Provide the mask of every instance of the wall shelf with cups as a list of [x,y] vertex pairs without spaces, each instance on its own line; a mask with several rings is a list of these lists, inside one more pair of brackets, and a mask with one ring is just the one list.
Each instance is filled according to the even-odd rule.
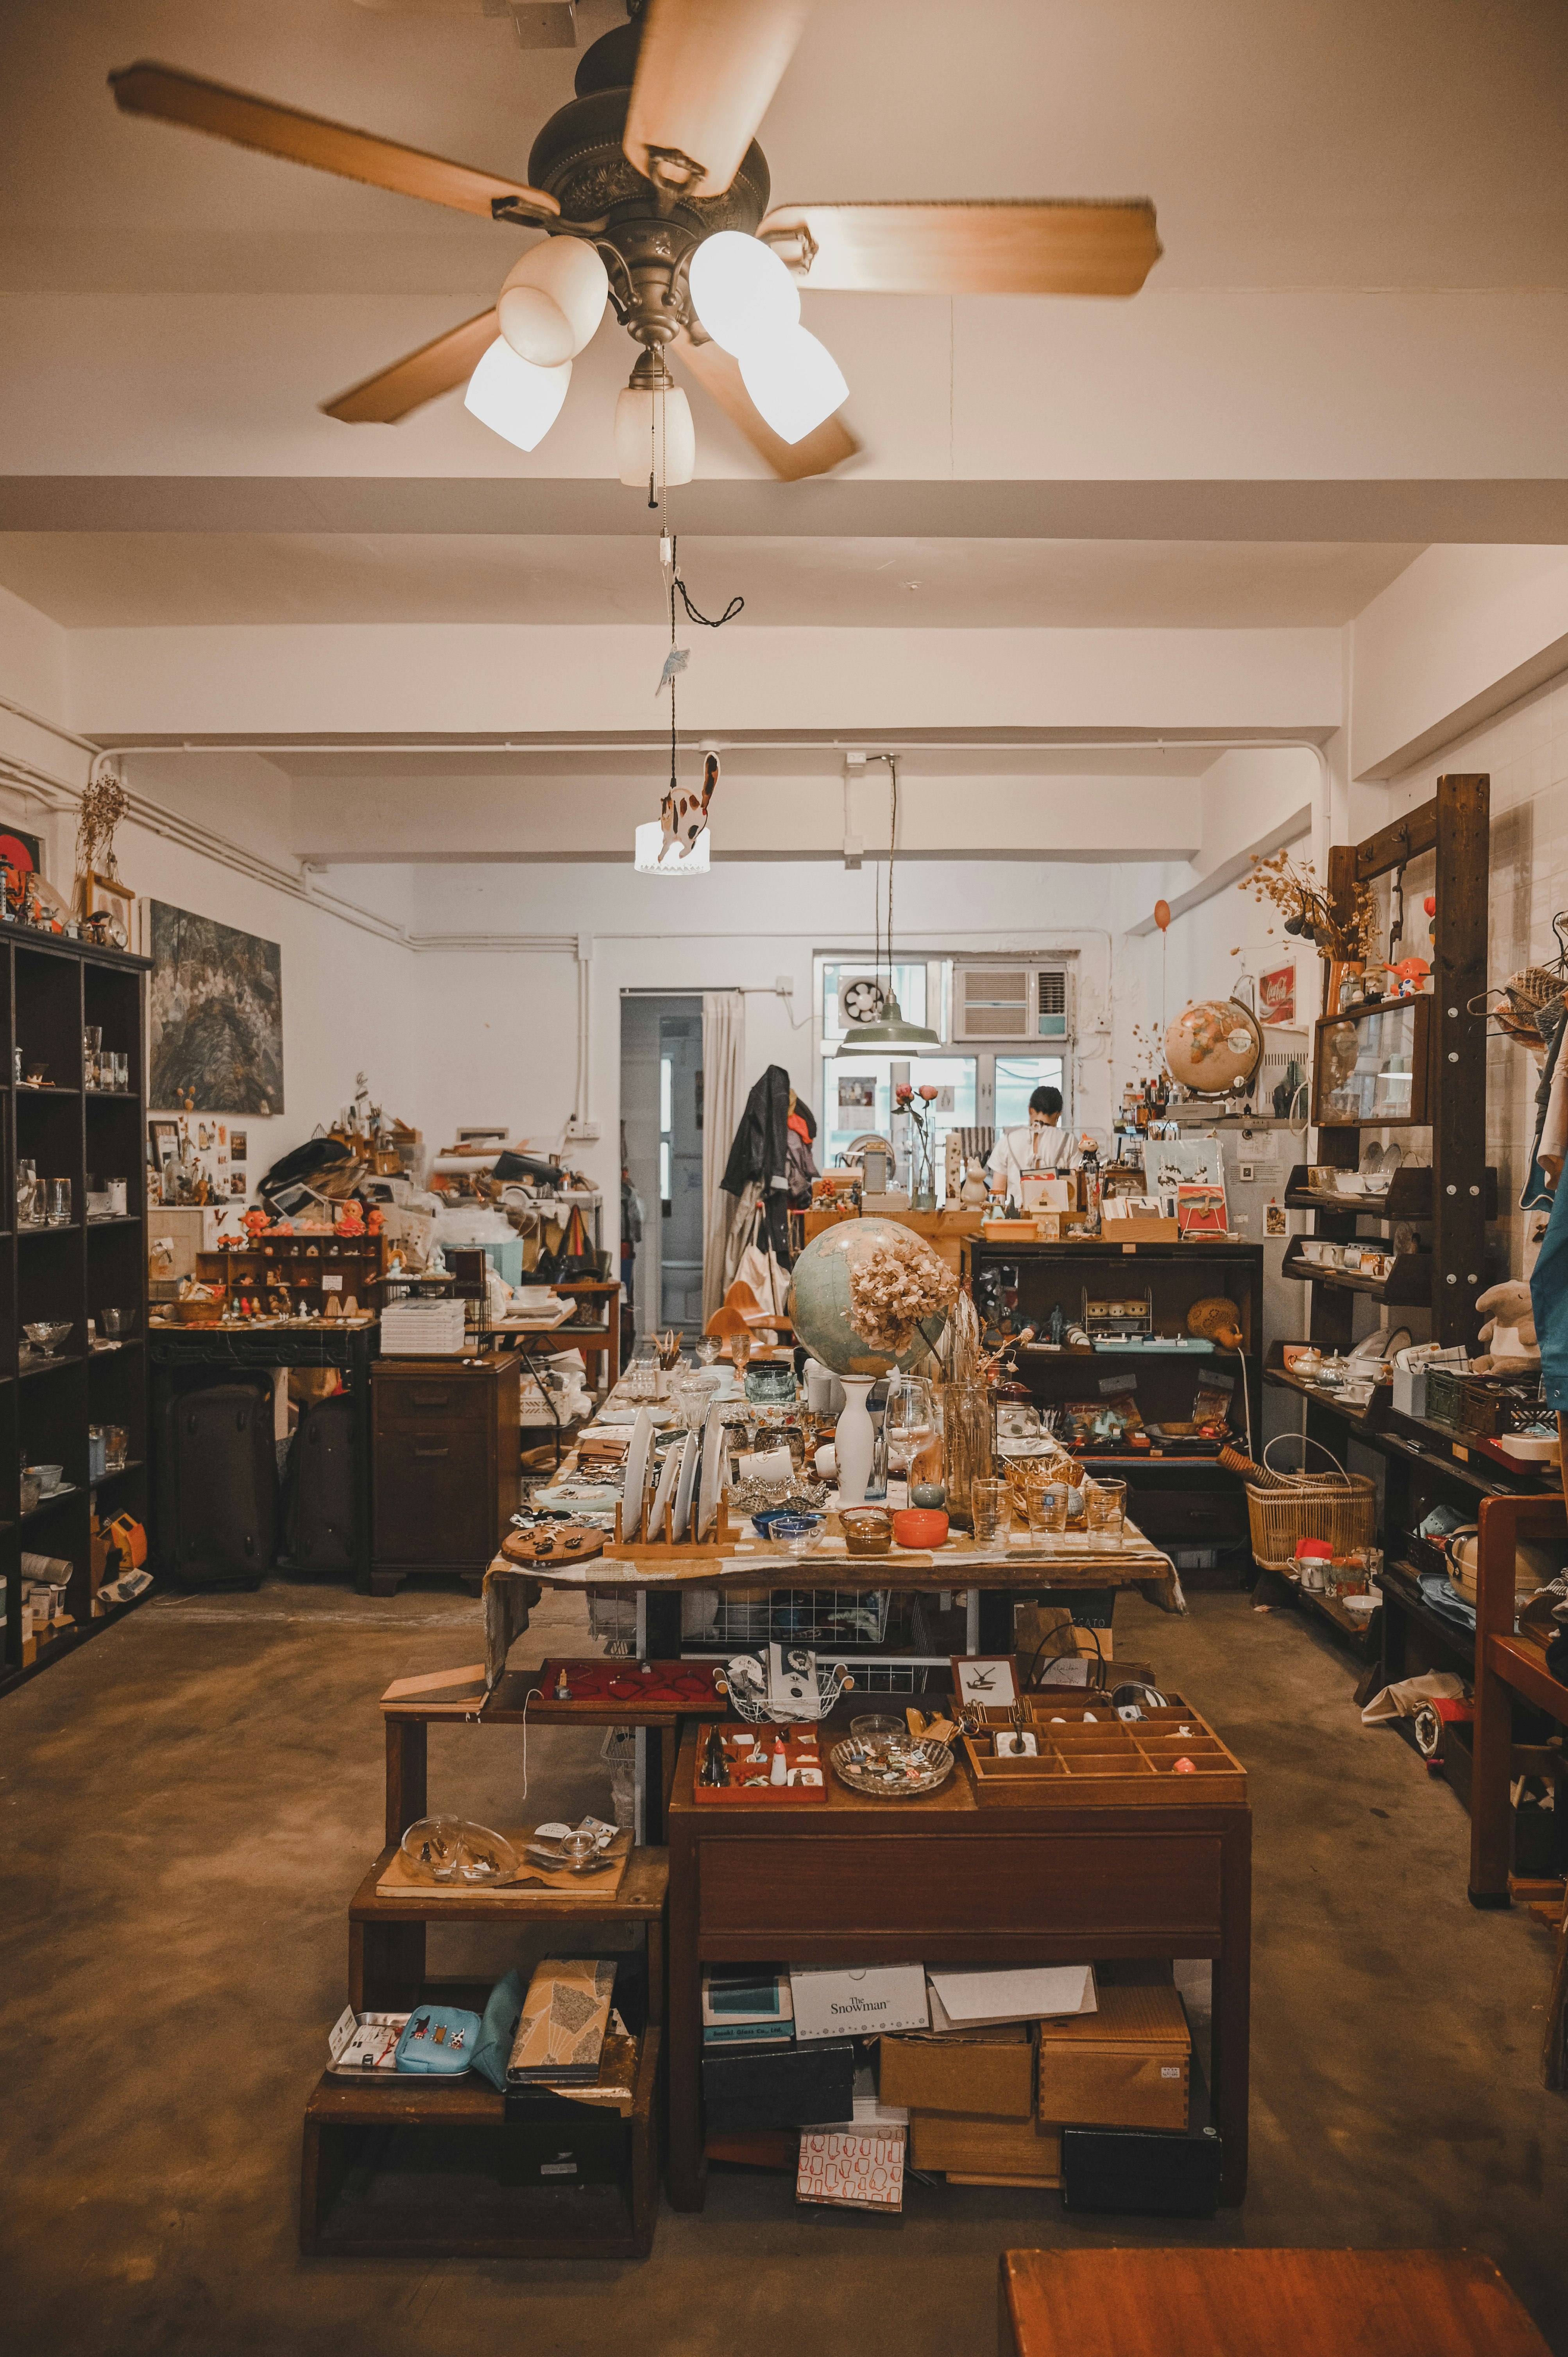
[[[1318,1284],[1368,1295],[1393,1306],[1415,1307],[1431,1303],[1433,1258],[1429,1252],[1388,1252],[1369,1243],[1342,1243],[1330,1239],[1297,1237],[1290,1242],[1280,1270],[1284,1279]],[[1342,1255],[1357,1255],[1356,1265],[1348,1265]]]
[[[1301,1164],[1292,1168],[1283,1200],[1288,1208],[1316,1210],[1388,1222],[1429,1220],[1433,1215],[1433,1173],[1430,1164],[1416,1165],[1404,1161],[1392,1172],[1386,1189],[1377,1191],[1355,1186],[1315,1186],[1312,1174],[1322,1166]],[[1484,1217],[1490,1221],[1498,1216],[1498,1172],[1489,1165],[1484,1174]],[[1343,1172],[1336,1177],[1356,1180],[1361,1173]]]
[[[0,1075],[0,1122],[6,1133],[0,1178],[0,1691],[72,1649],[128,1607],[95,1609],[91,1565],[91,1518],[101,1485],[104,1517],[124,1512],[146,1521],[145,1022],[146,960],[50,935],[8,927],[0,931],[0,1018],[10,1038]],[[67,1566],[60,1618],[24,1637],[20,1590],[23,1551]]]

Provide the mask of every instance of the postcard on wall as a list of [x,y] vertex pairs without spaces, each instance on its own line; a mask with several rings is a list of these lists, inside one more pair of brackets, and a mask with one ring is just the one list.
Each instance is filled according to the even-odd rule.
[[1295,968],[1293,963],[1263,973],[1259,980],[1259,1020],[1264,1025],[1294,1027],[1295,1021]]
[[1224,1237],[1229,1232],[1224,1188],[1197,1184],[1184,1184],[1177,1188],[1177,1219],[1182,1238],[1208,1236]]
[[875,1114],[876,1100],[876,1083],[874,1078],[843,1076],[840,1075],[837,1085],[839,1110]]

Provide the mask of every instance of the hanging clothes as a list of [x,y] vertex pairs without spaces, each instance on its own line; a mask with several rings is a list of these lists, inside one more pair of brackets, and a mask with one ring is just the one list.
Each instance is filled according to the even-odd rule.
[[804,1210],[810,1208],[812,1182],[820,1176],[811,1150],[816,1133],[816,1123],[808,1105],[796,1097],[788,1118],[787,1157],[788,1199],[791,1210]]
[[[789,1267],[788,1221],[789,1184],[789,1117],[790,1085],[788,1072],[779,1065],[770,1065],[750,1092],[722,1176],[723,1193],[736,1199],[736,1211],[749,1186],[757,1190],[752,1200],[762,1203],[769,1243],[782,1268]],[[735,1215],[732,1211],[730,1232],[735,1232]]]

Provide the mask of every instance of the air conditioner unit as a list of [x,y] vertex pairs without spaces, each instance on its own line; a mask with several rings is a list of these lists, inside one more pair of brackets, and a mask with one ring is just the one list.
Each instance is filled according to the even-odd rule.
[[1005,1044],[1020,1048],[1036,1042],[1065,1042],[1071,1035],[1071,976],[1065,965],[1036,965],[1021,962],[1013,964],[993,963],[957,964],[953,975],[953,1043]]

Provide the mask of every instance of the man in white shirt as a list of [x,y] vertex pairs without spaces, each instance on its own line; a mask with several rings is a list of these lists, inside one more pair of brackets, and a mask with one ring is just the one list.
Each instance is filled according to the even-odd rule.
[[1040,1086],[1030,1095],[1027,1126],[1020,1125],[999,1135],[986,1168],[993,1183],[1002,1182],[1004,1194],[1020,1201],[1023,1171],[1064,1170],[1071,1167],[1072,1146],[1070,1135],[1059,1125],[1063,1105],[1062,1092],[1052,1086]]

